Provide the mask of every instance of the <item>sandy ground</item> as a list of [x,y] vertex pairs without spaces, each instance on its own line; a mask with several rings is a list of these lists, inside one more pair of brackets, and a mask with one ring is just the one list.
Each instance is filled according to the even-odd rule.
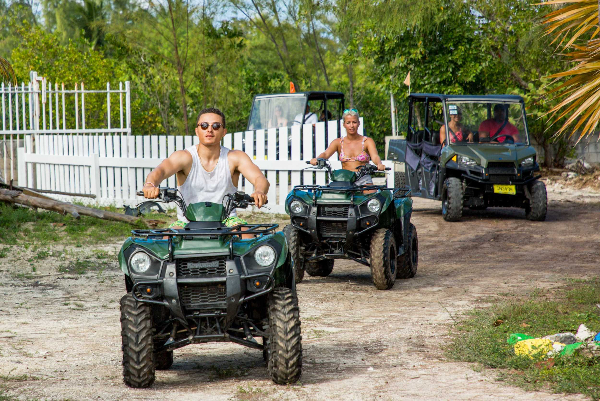
[[[503,293],[525,294],[535,288],[561,286],[569,278],[588,278],[596,275],[600,257],[597,250],[600,237],[600,194],[587,191],[572,191],[550,184],[547,222],[527,222],[521,209],[492,209],[482,212],[466,211],[462,223],[446,223],[441,219],[440,203],[415,199],[413,219],[419,234],[419,269],[416,278],[398,281],[391,291],[379,291],[372,285],[368,268],[352,262],[337,261],[332,275],[327,278],[306,278],[298,287],[302,323],[304,366],[300,383],[292,386],[277,386],[270,381],[260,352],[232,344],[192,345],[176,351],[172,370],[157,372],[156,384],[151,389],[131,390],[122,383],[118,300],[124,292],[123,280],[115,259],[120,244],[101,246],[95,250],[79,248],[43,248],[53,254],[42,260],[35,259],[41,249],[14,247],[0,262],[0,393],[22,399],[150,399],[281,400],[462,399],[495,400],[584,399],[577,395],[568,396],[525,391],[496,382],[494,371],[477,372],[471,364],[450,362],[444,359],[442,348],[448,337],[449,324],[467,310],[485,305],[486,300]],[[100,249],[108,252],[106,262],[82,275],[59,273],[57,268],[72,260],[94,260]]]

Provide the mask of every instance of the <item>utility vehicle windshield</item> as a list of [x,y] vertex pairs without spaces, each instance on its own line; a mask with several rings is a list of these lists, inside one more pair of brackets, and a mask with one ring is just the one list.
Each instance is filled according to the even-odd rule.
[[475,143],[496,144],[519,144],[528,145],[529,142],[522,105],[518,103],[464,102],[448,101],[446,105],[447,127],[440,127],[440,141],[452,144],[471,144]]
[[268,96],[257,96],[254,101],[248,126],[248,130],[253,130],[286,127],[294,125],[295,118],[301,120],[295,124],[301,124],[307,103],[306,95],[302,94],[295,95],[293,94],[286,95]]

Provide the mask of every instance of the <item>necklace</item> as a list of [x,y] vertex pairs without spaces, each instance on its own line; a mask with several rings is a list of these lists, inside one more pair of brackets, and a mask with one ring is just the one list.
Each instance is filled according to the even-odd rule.
[[218,158],[216,163],[212,170],[210,171],[207,170],[203,164],[202,159],[200,156],[199,151],[198,154],[199,161],[204,171],[211,175],[216,171],[216,168],[219,162],[220,157]]

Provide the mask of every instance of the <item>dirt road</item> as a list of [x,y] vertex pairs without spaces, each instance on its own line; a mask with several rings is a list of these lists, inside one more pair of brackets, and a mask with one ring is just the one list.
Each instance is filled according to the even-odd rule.
[[38,261],[39,250],[11,247],[8,255],[0,260],[0,393],[22,399],[201,399],[360,400],[383,399],[579,399],[583,397],[526,392],[494,382],[494,374],[474,372],[472,365],[445,361],[440,348],[447,339],[448,325],[465,310],[485,305],[484,300],[502,293],[526,293],[537,287],[551,287],[563,284],[567,278],[587,278],[597,274],[599,262],[598,245],[600,238],[600,195],[583,192],[573,193],[550,187],[547,222],[528,222],[523,211],[514,209],[493,209],[483,212],[466,211],[462,223],[447,223],[442,220],[439,203],[415,199],[413,218],[419,234],[419,271],[414,279],[398,281],[391,291],[379,291],[372,285],[368,269],[356,263],[338,262],[329,278],[307,278],[299,287],[304,353],[303,377],[298,385],[281,387],[270,382],[260,352],[231,344],[194,345],[175,351],[175,362],[171,370],[158,372],[156,383],[150,390],[132,390],[122,384],[118,301],[124,291],[122,277],[114,260],[119,244],[101,247],[110,254],[103,269],[91,268],[83,275],[60,273],[56,270],[70,260],[94,260],[95,256],[107,254],[79,248],[50,248],[51,255]]

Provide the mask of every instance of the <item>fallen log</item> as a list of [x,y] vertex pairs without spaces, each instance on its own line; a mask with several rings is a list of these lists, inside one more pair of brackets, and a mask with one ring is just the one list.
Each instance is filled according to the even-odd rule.
[[54,200],[26,195],[19,191],[4,189],[0,188],[0,201],[8,202],[54,211],[65,214],[68,213],[79,219],[79,215],[84,215],[98,218],[106,220],[125,222],[131,224],[135,224],[140,221],[145,224],[140,218],[112,212],[72,204],[67,202],[63,202]]
[[[33,197],[47,199],[51,201],[56,201],[52,198],[32,190],[28,188],[20,187],[15,185],[11,185],[0,183],[0,189],[12,190],[23,193],[25,195]],[[70,213],[74,218],[78,219],[80,216],[75,209],[72,208],[66,212]]]

